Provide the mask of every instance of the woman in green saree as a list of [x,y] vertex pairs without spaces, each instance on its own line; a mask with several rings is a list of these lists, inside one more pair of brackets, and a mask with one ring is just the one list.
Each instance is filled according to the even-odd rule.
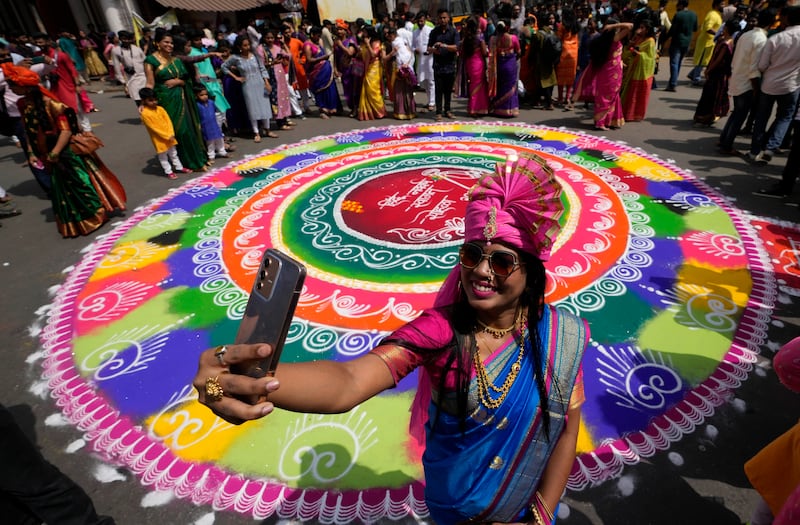
[[200,126],[200,122],[196,107],[191,77],[181,60],[173,56],[173,45],[172,36],[159,28],[155,36],[157,51],[146,57],[144,64],[147,81],[145,86],[155,90],[160,105],[165,108],[173,124],[177,141],[177,151],[183,166],[198,171],[205,171],[208,160]]

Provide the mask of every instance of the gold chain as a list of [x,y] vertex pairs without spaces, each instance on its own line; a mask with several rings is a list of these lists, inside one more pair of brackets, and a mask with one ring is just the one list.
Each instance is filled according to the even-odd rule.
[[477,323],[481,327],[482,331],[491,335],[496,339],[500,339],[504,337],[515,329],[517,324],[516,322],[509,327],[504,329],[500,329],[492,327],[484,323],[478,319],[476,319]]
[[[518,344],[519,350],[516,362],[511,365],[511,369],[504,381],[501,387],[498,387],[489,379],[487,371],[481,359],[476,338],[476,350],[473,355],[473,360],[476,371],[476,376],[480,401],[486,407],[492,409],[496,409],[503,403],[521,368],[521,364],[524,353],[524,344]],[[500,394],[498,398],[492,398],[489,392],[489,389]]]

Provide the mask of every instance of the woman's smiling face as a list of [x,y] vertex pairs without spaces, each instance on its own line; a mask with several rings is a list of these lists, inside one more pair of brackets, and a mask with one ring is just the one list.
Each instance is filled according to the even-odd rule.
[[[509,315],[514,316],[521,296],[526,287],[527,273],[518,251],[499,243],[484,245],[477,243],[471,243],[481,247],[484,255],[474,268],[469,268],[461,264],[461,282],[469,303],[477,312],[479,317],[489,324],[491,320]],[[517,264],[506,277],[499,275],[491,269],[489,256],[496,252],[504,252],[512,255],[516,258]]]

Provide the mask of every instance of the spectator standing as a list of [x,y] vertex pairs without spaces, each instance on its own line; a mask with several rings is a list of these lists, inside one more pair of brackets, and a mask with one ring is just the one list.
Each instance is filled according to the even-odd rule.
[[[489,85],[487,81],[487,62],[496,60],[496,54],[490,57],[488,46],[478,31],[477,17],[473,16],[466,20],[463,37],[460,44],[459,58],[462,75],[460,90],[462,95],[467,97],[467,115],[472,118],[477,118],[487,115],[489,110]],[[496,73],[496,64],[490,63],[488,67],[492,74]]]
[[694,67],[687,76],[693,85],[697,86],[701,84],[701,75],[703,70],[709,63],[714,50],[715,38],[722,25],[722,11],[725,0],[712,0],[711,8],[705,16],[700,32],[695,43],[694,60]]
[[[221,81],[217,77],[214,67],[209,56],[194,64],[197,74],[197,78],[207,90],[210,97],[213,101],[217,110],[221,113],[218,118],[218,124],[224,122],[224,116],[230,106],[224,95]],[[203,33],[198,30],[193,30],[187,34],[191,43],[190,57],[208,56],[209,51],[203,45]]]
[[[90,39],[85,31],[81,30],[79,33],[79,39],[78,41],[83,58],[86,65],[86,71],[89,79],[93,79],[100,78],[108,74],[108,71],[98,52],[98,45],[91,39]],[[112,33],[110,37],[112,40],[115,35]]]
[[799,104],[792,123],[793,138],[786,164],[782,172],[782,177],[780,182],[767,189],[756,192],[758,194],[763,196],[781,198],[788,197],[792,195],[795,184],[800,173],[800,106]]
[[706,80],[694,117],[695,124],[706,126],[710,126],[720,118],[727,115],[729,110],[728,84],[731,70],[731,65],[733,54],[733,36],[739,29],[739,24],[737,20],[729,20],[723,24],[723,30],[715,45],[710,62],[704,73]]
[[499,117],[514,117],[519,115],[518,76],[518,60],[521,50],[517,36],[508,32],[507,21],[501,20],[496,27],[496,33],[490,38],[489,86],[490,106],[490,114]]
[[263,41],[263,51],[266,59],[265,64],[271,64],[272,73],[270,77],[273,88],[270,98],[275,112],[274,117],[279,130],[291,130],[294,124],[290,119],[292,113],[290,97],[291,97],[287,71],[289,56],[288,50],[283,47],[282,42],[277,36],[274,30],[268,29],[264,32]]
[[390,55],[394,60],[395,73],[392,77],[394,81],[393,88],[393,118],[400,120],[409,120],[416,117],[416,106],[414,98],[414,88],[416,84],[416,77],[414,71],[414,55],[406,37],[401,35],[398,29],[390,28],[389,33],[392,38],[392,50]]
[[119,47],[120,41],[118,34],[113,32],[109,32],[108,35],[107,41],[103,47],[103,52],[101,56],[102,59],[107,68],[109,81],[117,84],[121,84],[114,68],[111,56],[114,49]]
[[456,29],[451,25],[448,9],[440,8],[438,12],[438,24],[430,33],[427,45],[427,51],[434,56],[433,66],[435,89],[435,102],[436,120],[441,122],[443,114],[449,118],[454,118],[451,108],[452,93],[455,81],[457,53],[460,41],[459,35]]
[[310,112],[310,105],[308,89],[309,85],[304,64],[305,60],[305,56],[303,52],[303,41],[293,35],[292,27],[288,24],[284,24],[282,31],[285,43],[290,52],[293,63],[294,83],[293,87],[300,97],[302,106],[302,110],[305,114]]
[[206,144],[209,164],[213,164],[215,157],[226,158],[230,157],[227,151],[226,152],[223,134],[217,120],[217,116],[218,110],[214,101],[210,99],[208,90],[202,85],[195,89],[197,107],[200,120],[202,134]]
[[[758,67],[762,74],[761,89],[757,103],[750,151],[746,154],[745,159],[763,163],[770,162],[776,150],[780,147],[796,109],[800,92],[800,6],[791,6],[782,8],[781,16],[785,24],[785,29],[769,37],[761,52]],[[777,105],[775,120],[767,133],[767,123],[772,113],[773,105]]]
[[373,27],[366,27],[365,32],[365,37],[362,39],[360,53],[365,69],[359,101],[358,120],[372,120],[386,117],[386,110],[382,90],[384,62],[386,55],[377,30]]
[[[17,138],[19,147],[24,151],[28,151],[27,138],[22,120],[18,103],[21,97],[11,89],[6,81],[4,73],[0,69],[0,96],[10,122],[9,129],[3,131],[11,133]],[[49,199],[52,186],[50,175],[41,164],[37,165],[29,162],[28,166],[37,182]],[[9,63],[11,56],[7,47],[0,44],[0,63]],[[8,202],[3,200],[5,197],[4,191],[0,191],[0,203],[7,207]],[[50,60],[49,57],[45,60]]]
[[611,17],[604,27],[601,35],[592,40],[590,64],[580,78],[574,97],[579,100],[594,102],[594,123],[595,129],[603,131],[620,127],[624,124],[624,119],[619,92],[622,80],[622,46],[621,41],[628,36],[633,27],[632,23],[620,23]]
[[413,47],[416,53],[417,75],[418,83],[421,89],[425,92],[428,111],[435,111],[435,85],[433,71],[433,55],[428,51],[427,46],[431,32],[434,26],[428,22],[427,11],[421,11],[417,14],[416,23],[416,27],[413,33]]
[[350,112],[348,116],[355,117],[357,112],[361,86],[356,77],[355,70],[357,67],[361,67],[361,77],[363,77],[363,63],[359,58],[358,66],[354,65],[359,51],[359,47],[355,37],[349,34],[350,29],[346,21],[339,19],[336,23],[336,33],[334,41],[334,62],[336,73],[341,79],[343,95]]
[[58,46],[63,52],[67,53],[72,60],[75,68],[77,71],[81,83],[88,83],[88,77],[86,73],[86,66],[77,41],[74,35],[66,31],[62,31],[59,36],[57,43]]
[[625,65],[621,91],[621,102],[625,121],[642,121],[645,117],[654,78],[656,59],[656,44],[653,26],[649,20],[642,20],[637,27],[633,37],[623,52],[622,59]]
[[153,38],[158,50],[145,58],[146,87],[154,89],[160,105],[164,107],[173,124],[177,141],[177,150],[183,166],[196,171],[205,171],[207,158],[201,132],[193,91],[193,82],[183,62],[173,55],[173,37],[160,27]]
[[276,138],[279,136],[270,130],[270,121],[272,117],[271,104],[268,96],[272,89],[267,70],[250,48],[250,39],[245,35],[240,35],[236,40],[230,57],[220,66],[223,72],[241,84],[246,108],[255,142],[261,142],[261,132],[265,137]]
[[533,107],[537,107],[540,99],[544,98],[542,109],[550,111],[554,109],[552,97],[553,89],[557,84],[556,67],[560,59],[563,47],[555,31],[556,14],[548,13],[543,16],[540,28],[535,35],[535,44],[531,46],[536,49],[536,75],[538,79],[537,93],[535,97],[536,103]]
[[135,102],[138,107],[141,102],[139,94],[140,90],[146,86],[147,80],[145,72],[144,61],[146,56],[143,50],[134,44],[135,39],[133,33],[125,30],[121,30],[118,35],[120,40],[120,45],[111,51],[111,59],[115,72],[116,77],[125,87],[126,92]]
[[574,10],[566,8],[562,11],[562,22],[558,29],[557,33],[562,45],[562,50],[559,62],[556,69],[556,73],[558,85],[558,96],[557,105],[563,106],[565,111],[571,110],[573,106],[571,102],[572,92],[576,77],[578,62],[580,26]]
[[163,107],[159,106],[155,91],[149,88],[142,88],[138,94],[141,104],[140,117],[150,137],[157,154],[157,157],[166,177],[170,179],[176,179],[177,175],[173,172],[173,167],[177,173],[190,173],[192,169],[184,168],[179,158],[176,147],[177,142],[173,125],[169,116]]
[[327,52],[322,44],[322,27],[315,26],[310,29],[309,40],[304,43],[303,51],[305,56],[306,75],[309,82],[309,87],[315,97],[316,104],[320,112],[320,118],[329,119],[331,115],[337,115],[341,110],[341,104],[335,79],[333,65],[330,59],[332,52]]
[[718,147],[720,152],[724,154],[736,154],[734,147],[734,140],[748,117],[757,99],[760,88],[761,73],[758,66],[760,54],[767,40],[766,28],[774,22],[775,14],[774,10],[766,9],[758,13],[756,26],[739,37],[736,43],[732,60],[732,70],[728,85],[728,93],[733,99],[733,110],[729,116],[721,133]]
[[668,34],[670,38],[669,57],[670,67],[670,76],[666,91],[676,91],[682,60],[687,53],[694,33],[698,28],[698,23],[697,15],[688,8],[689,3],[688,0],[678,0],[677,7],[677,11],[672,20],[672,23]]
[[81,104],[79,97],[84,88],[81,86],[79,74],[71,58],[67,53],[57,50],[53,47],[52,42],[45,33],[34,34],[34,41],[44,55],[49,57],[57,65],[51,74],[58,78],[51,88],[57,99],[65,104],[75,112],[81,130],[90,132],[92,128],[87,114]]

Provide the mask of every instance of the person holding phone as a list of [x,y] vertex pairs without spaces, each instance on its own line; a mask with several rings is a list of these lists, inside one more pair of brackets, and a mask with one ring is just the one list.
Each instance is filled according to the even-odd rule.
[[[443,283],[433,307],[386,338],[373,351],[347,362],[323,361],[279,364],[275,375],[255,379],[227,371],[270,356],[274,350],[265,344],[226,345],[202,352],[194,383],[201,403],[231,422],[254,420],[270,414],[276,407],[297,412],[342,413],[391,387],[415,369],[420,368],[419,384],[411,412],[411,446],[421,453],[426,480],[425,499],[433,521],[440,525],[466,522],[516,522],[551,523],[575,458],[583,392],[580,362],[590,335],[586,321],[545,303],[546,275],[544,267],[559,232],[559,219],[562,214],[561,189],[551,170],[540,157],[530,156],[499,163],[495,174],[483,176],[470,191],[465,218],[465,242],[459,250],[459,262]],[[250,404],[241,400],[243,396],[266,395],[266,401]]]

